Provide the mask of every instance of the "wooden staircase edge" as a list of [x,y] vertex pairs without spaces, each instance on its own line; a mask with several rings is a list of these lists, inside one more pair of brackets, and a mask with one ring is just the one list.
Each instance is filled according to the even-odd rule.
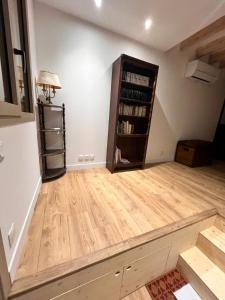
[[178,269],[186,280],[189,282],[199,295],[202,299],[207,300],[218,300],[218,299],[205,283],[204,283],[198,275],[185,260],[182,256],[179,256],[177,266]]

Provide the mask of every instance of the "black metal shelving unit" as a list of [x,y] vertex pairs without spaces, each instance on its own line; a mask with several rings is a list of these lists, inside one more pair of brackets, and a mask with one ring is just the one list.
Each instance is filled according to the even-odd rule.
[[[66,138],[65,133],[66,135],[65,124],[65,105],[63,104],[62,106],[56,105],[46,104],[39,100],[38,101],[39,125],[40,147],[40,157],[42,168],[41,173],[42,171],[42,181],[45,182],[56,179],[62,176],[66,173]],[[50,128],[46,127],[46,114],[45,110],[48,109],[52,109],[52,108],[61,113],[62,120],[61,121],[61,127],[56,127]],[[62,142],[63,147],[59,149],[49,149],[46,142],[47,140],[46,133],[54,133],[58,134]],[[53,156],[57,156],[59,155],[63,155],[63,166],[59,168],[59,167],[53,168],[55,167],[48,167],[48,157]]]

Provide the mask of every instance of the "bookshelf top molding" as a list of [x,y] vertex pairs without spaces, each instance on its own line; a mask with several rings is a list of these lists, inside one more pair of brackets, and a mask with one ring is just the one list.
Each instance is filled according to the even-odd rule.
[[121,57],[120,55],[119,60],[120,58],[122,63],[126,62],[132,64],[133,64],[140,67],[140,68],[147,69],[151,70],[156,72],[157,75],[159,68],[159,66],[158,65],[150,63],[151,62],[148,62],[132,57],[125,54],[121,54]]

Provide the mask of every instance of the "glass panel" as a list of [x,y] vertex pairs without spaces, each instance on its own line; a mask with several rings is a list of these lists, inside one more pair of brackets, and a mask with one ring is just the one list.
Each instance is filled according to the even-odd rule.
[[16,0],[8,0],[9,8],[10,20],[12,39],[12,43],[14,50],[14,58],[15,68],[18,99],[21,104],[21,110],[24,112],[30,112],[27,84],[26,60],[25,53],[25,49],[23,49],[22,40],[23,36],[22,19],[21,21],[22,16],[20,14],[19,5],[18,7],[19,2]]
[[3,77],[1,65],[1,60],[0,62],[0,101],[5,101],[5,94],[4,90]]

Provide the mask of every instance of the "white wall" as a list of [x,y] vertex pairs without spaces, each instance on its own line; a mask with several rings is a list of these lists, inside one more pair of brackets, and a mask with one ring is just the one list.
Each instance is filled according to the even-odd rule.
[[[37,143],[36,122],[31,122],[0,128],[0,139],[3,143],[5,157],[4,161],[0,164],[0,227],[2,232],[4,245],[9,269],[13,278],[15,271],[18,261],[30,216],[32,215],[32,210],[35,204],[40,186],[40,178],[39,163]],[[32,22],[33,18],[33,10],[32,1],[28,1],[29,7],[30,38],[31,46],[31,51],[32,69],[35,75],[36,70],[35,43],[33,26]],[[15,225],[15,241],[12,248],[9,247],[8,238],[8,232],[13,222]]]
[[184,69],[190,54],[182,54],[176,49],[166,54],[100,28],[42,4],[35,2],[37,50],[38,69],[46,69],[58,73],[63,86],[62,90],[57,93],[56,103],[65,102],[66,106],[67,148],[67,162],[69,166],[78,167],[79,163],[77,159],[79,154],[95,154],[95,163],[100,165],[105,163],[107,142],[109,106],[111,81],[111,67],[114,60],[123,53],[160,65],[160,69],[148,148],[147,155],[148,162],[173,160],[177,140],[181,138],[199,138],[212,140],[225,92],[222,80],[213,86],[208,86],[190,81],[184,78]]

